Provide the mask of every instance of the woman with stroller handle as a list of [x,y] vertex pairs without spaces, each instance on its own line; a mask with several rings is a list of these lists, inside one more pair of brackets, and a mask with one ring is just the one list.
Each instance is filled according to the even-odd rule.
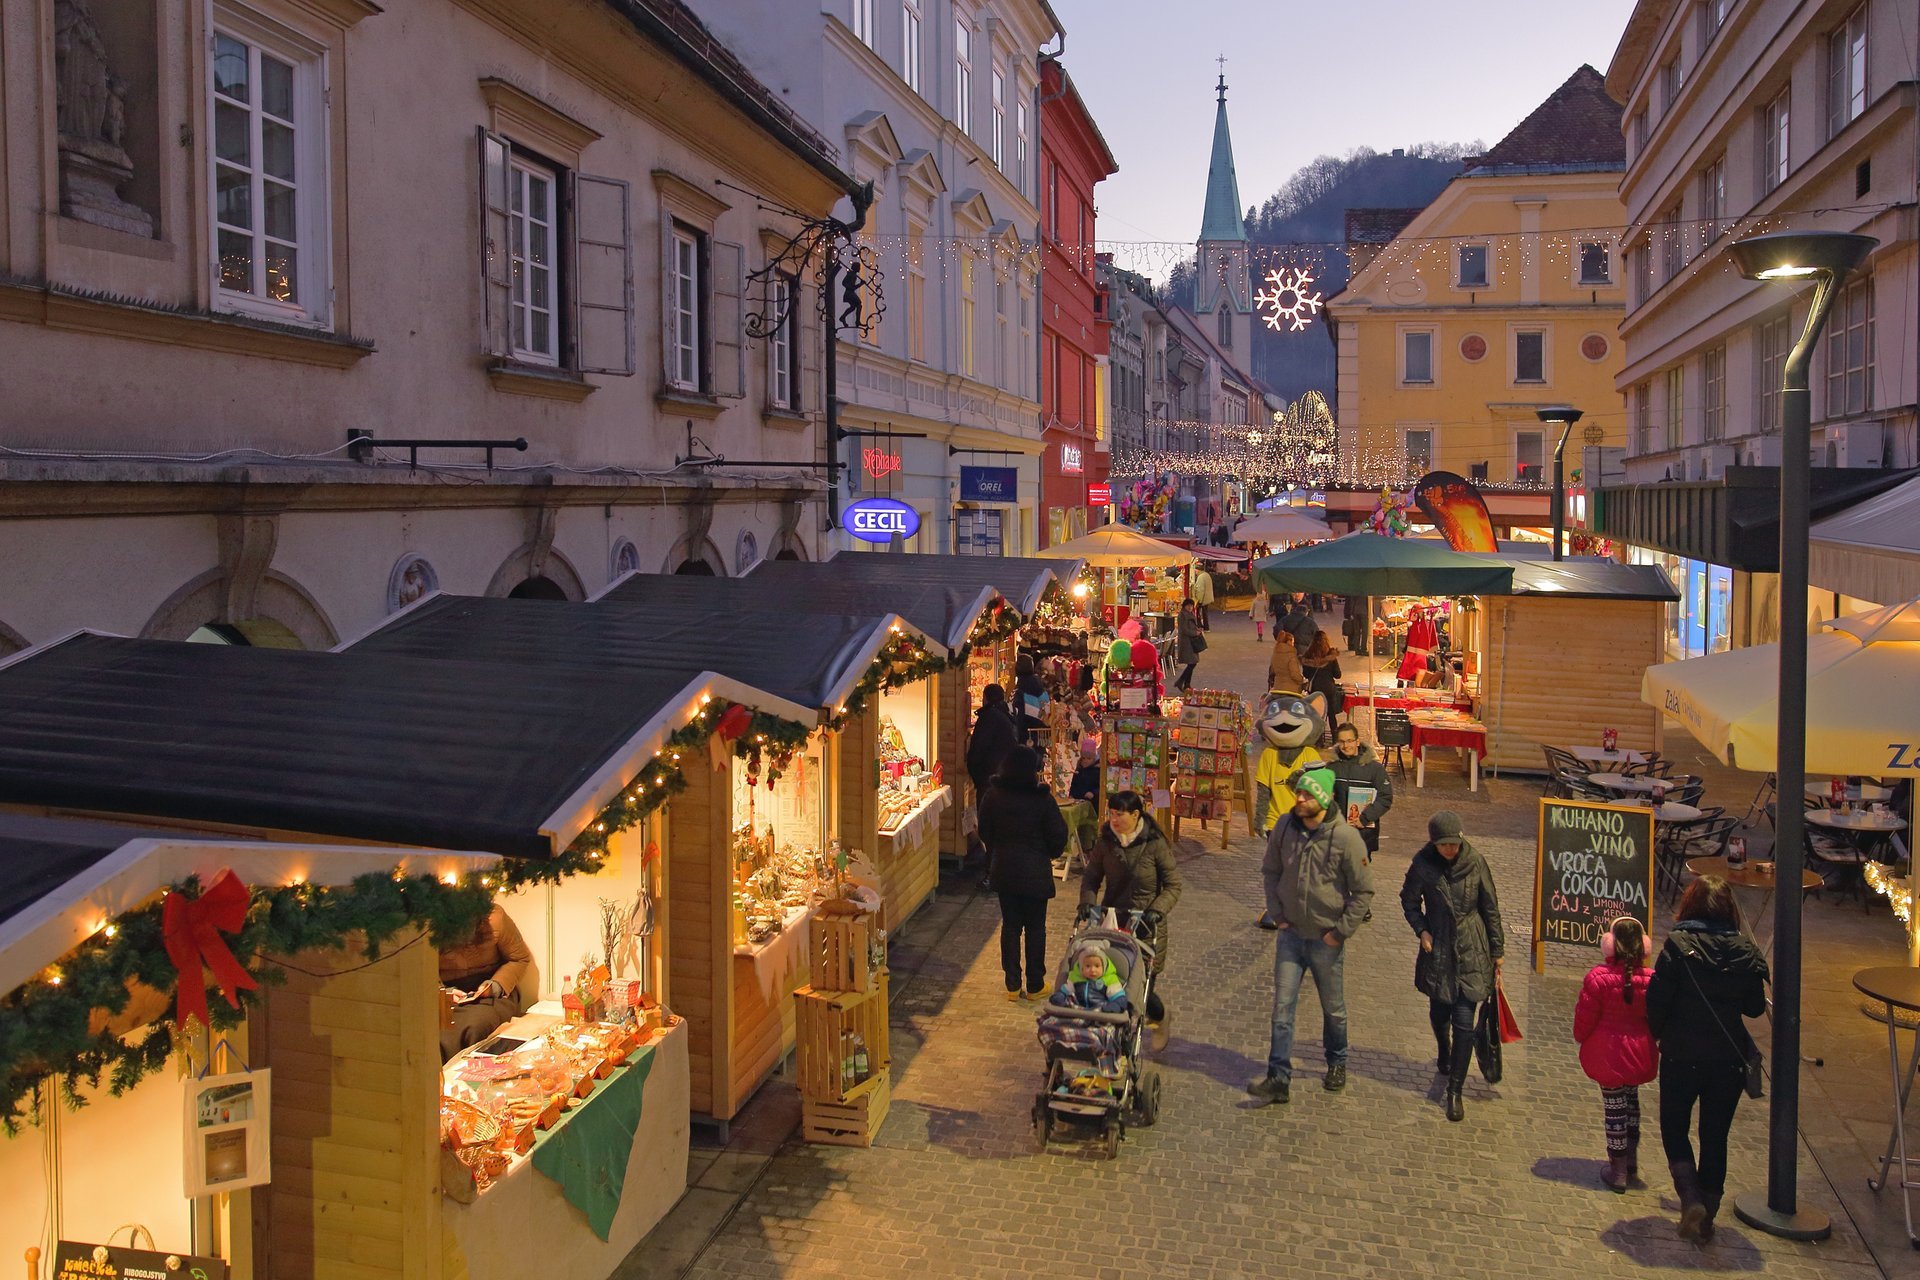
[[1159,991],[1160,979],[1168,957],[1170,937],[1166,919],[1184,888],[1169,840],[1150,816],[1139,794],[1125,790],[1109,798],[1107,820],[1087,856],[1080,897],[1082,917],[1102,909],[1113,909],[1122,928],[1126,927],[1131,912],[1141,912],[1141,936],[1153,946],[1152,981],[1144,1013],[1153,1025],[1153,1048],[1163,1050],[1170,1036],[1170,1019]]
[[[1001,958],[1008,999],[1044,1000],[1053,990],[1047,980],[1046,922],[1048,903],[1057,893],[1051,864],[1067,848],[1067,823],[1043,777],[1041,756],[1030,747],[1014,746],[1006,753],[979,806],[979,833],[989,855],[989,879],[999,897],[1002,915]],[[1024,987],[1021,963],[1025,959]]]
[[1473,1056],[1477,1007],[1493,996],[1504,954],[1505,933],[1491,871],[1484,858],[1465,840],[1459,815],[1445,810],[1434,813],[1428,822],[1429,842],[1414,855],[1401,890],[1402,913],[1419,940],[1414,986],[1429,998],[1429,1015],[1438,1050],[1436,1070],[1446,1073],[1445,1108],[1448,1121],[1464,1120],[1462,1091]]
[[[1757,1051],[1743,1018],[1761,1016],[1766,1010],[1767,961],[1744,927],[1730,884],[1708,875],[1687,886],[1676,912],[1676,922],[1656,962],[1646,997],[1647,1023],[1659,1045],[1659,1115],[1662,1141],[1682,1210],[1677,1233],[1683,1238],[1710,1241],[1724,1190],[1728,1135],[1745,1083],[1747,1061]],[[1699,1111],[1698,1164],[1688,1133],[1696,1103]]]

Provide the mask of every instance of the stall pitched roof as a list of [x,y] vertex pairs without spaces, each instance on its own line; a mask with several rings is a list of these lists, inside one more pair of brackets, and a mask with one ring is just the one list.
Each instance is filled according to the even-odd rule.
[[737,685],[707,671],[699,676],[426,660],[376,653],[329,654],[133,639],[83,633],[20,654],[0,670],[0,804],[225,825],[432,848],[547,858],[567,843],[707,692],[738,698]]
[[[1079,566],[1074,562],[1034,557],[1005,557],[883,552],[843,552],[821,562],[763,560],[747,577],[748,582],[857,582],[898,588],[917,584],[957,590],[969,596],[990,588],[1023,616],[1033,614],[1050,585],[1069,582]],[[912,616],[904,606],[902,616]]]
[[0,924],[4,924],[109,856],[138,833],[103,823],[85,823],[0,812]]
[[1678,592],[1663,569],[1656,566],[1630,565],[1593,557],[1579,557],[1557,561],[1501,556],[1514,570],[1511,596],[1559,596],[1569,598],[1601,598],[1671,602],[1678,600]]
[[804,626],[765,593],[746,591],[740,580],[636,574],[632,590],[616,590],[594,603],[434,595],[351,646],[350,651],[429,659],[445,658],[609,672],[690,674],[713,670],[805,710],[800,719],[810,723],[821,708],[836,705],[865,673],[901,619],[881,611],[808,617]]

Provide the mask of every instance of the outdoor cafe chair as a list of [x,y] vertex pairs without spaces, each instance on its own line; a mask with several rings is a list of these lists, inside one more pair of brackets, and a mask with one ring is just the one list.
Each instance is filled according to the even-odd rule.
[[1853,897],[1860,901],[1864,912],[1871,909],[1871,898],[1866,892],[1864,869],[1867,857],[1864,851],[1850,841],[1808,828],[1802,832],[1808,867],[1821,877],[1824,889],[1830,889],[1838,900]]
[[1754,796],[1742,818],[1743,824],[1750,824],[1764,814],[1771,820],[1771,804],[1777,783],[1775,774],[1769,773],[1757,789]]
[[1627,763],[1620,771],[1623,775],[1633,777],[1669,777],[1672,767],[1672,762],[1662,757],[1656,752],[1648,752],[1645,759],[1637,763]]
[[1548,781],[1544,794],[1548,798],[1573,796],[1576,786],[1584,786],[1591,769],[1570,752],[1543,744],[1542,749],[1548,768]]

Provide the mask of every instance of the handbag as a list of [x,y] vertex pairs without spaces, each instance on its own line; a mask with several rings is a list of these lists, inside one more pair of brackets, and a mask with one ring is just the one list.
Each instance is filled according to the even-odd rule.
[[1517,1042],[1523,1039],[1523,1035],[1504,992],[1503,985],[1496,981],[1495,993],[1499,1016],[1500,1038],[1503,1044]]
[[1499,1008],[1499,989],[1496,985],[1495,997],[1482,1003],[1477,1019],[1474,1054],[1481,1074],[1488,1084],[1499,1084],[1503,1076],[1502,1043]]
[[[1744,1089],[1747,1096],[1756,1100],[1763,1097],[1765,1072],[1763,1056],[1757,1046],[1743,1050],[1720,1018],[1718,1012],[1707,998],[1691,965],[1683,965],[1703,1003],[1728,1042],[1743,1059],[1744,1067]],[[1694,955],[1683,946],[1679,946],[1681,953],[1690,960]]]
[[1203,634],[1195,634],[1189,638],[1190,650],[1197,655],[1208,648],[1208,640]]

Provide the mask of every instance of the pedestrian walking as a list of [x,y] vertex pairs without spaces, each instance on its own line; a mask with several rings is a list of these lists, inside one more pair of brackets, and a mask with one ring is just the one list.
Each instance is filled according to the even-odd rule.
[[1336,723],[1344,707],[1345,695],[1341,682],[1342,673],[1337,654],[1324,630],[1317,630],[1310,646],[1300,657],[1306,692],[1322,694],[1326,702],[1328,723]]
[[[1051,864],[1066,848],[1068,833],[1065,819],[1043,778],[1041,756],[1030,747],[1015,746],[1007,752],[980,805],[980,834],[990,856],[990,878],[1001,904],[1001,960],[1008,999],[1044,1000],[1051,990],[1047,977],[1046,925],[1048,904],[1057,892]],[[1022,978],[1022,958],[1025,963],[1025,982]]]
[[[1660,1121],[1662,1141],[1682,1210],[1677,1233],[1683,1238],[1710,1241],[1724,1191],[1728,1134],[1757,1051],[1743,1018],[1762,1016],[1766,1009],[1767,961],[1745,929],[1730,885],[1719,877],[1705,876],[1687,886],[1647,990],[1647,1022],[1660,1047]],[[1696,1104],[1699,1109],[1697,1162],[1688,1134]]]
[[1191,575],[1190,598],[1196,607],[1199,624],[1203,630],[1210,630],[1210,608],[1215,600],[1215,590],[1211,573],[1204,568],[1196,567]]
[[1256,585],[1250,606],[1250,615],[1256,627],[1256,642],[1264,641],[1265,627],[1271,607],[1271,599],[1263,586]]
[[1051,696],[1044,679],[1039,674],[1033,656],[1023,651],[1017,656],[1015,666],[1015,689],[1012,701],[1012,709],[1022,743],[1032,744],[1035,732],[1044,728],[1047,709]]
[[1007,752],[1019,742],[1019,730],[1008,707],[1005,688],[997,683],[990,683],[983,688],[981,706],[970,732],[966,752],[966,770],[973,789],[973,830],[969,837],[969,856],[984,856],[984,846],[978,833],[978,807]]
[[[1335,729],[1334,754],[1328,764],[1336,779],[1336,806],[1358,831],[1366,846],[1369,858],[1379,850],[1380,820],[1394,803],[1393,789],[1387,770],[1370,745],[1363,742],[1357,727],[1348,722]],[[1355,796],[1355,787],[1371,789],[1373,797]],[[1352,801],[1361,800],[1356,814]]]
[[1344,959],[1348,940],[1369,917],[1374,890],[1363,840],[1333,806],[1335,779],[1331,771],[1320,767],[1303,773],[1294,784],[1295,804],[1269,835],[1262,867],[1268,918],[1276,923],[1273,1008],[1266,1076],[1249,1083],[1248,1092],[1265,1103],[1288,1103],[1292,1070],[1291,1053],[1298,996],[1305,974],[1311,972],[1323,1013],[1323,1046],[1327,1066],[1322,1088],[1333,1093],[1345,1088],[1349,1038],[1343,986]]
[[1303,655],[1309,652],[1320,629],[1305,593],[1294,593],[1281,625],[1294,636],[1296,652]]
[[1145,1014],[1153,1029],[1152,1048],[1163,1050],[1170,1036],[1171,1021],[1159,988],[1171,947],[1167,918],[1185,888],[1169,840],[1148,812],[1141,797],[1128,789],[1109,798],[1107,819],[1088,854],[1080,891],[1081,918],[1111,908],[1124,928],[1133,912],[1140,912],[1140,935],[1155,948]]
[[1615,1193],[1624,1193],[1638,1173],[1637,1158],[1640,1135],[1639,1086],[1653,1081],[1659,1070],[1659,1052],[1648,1024],[1646,991],[1652,975],[1646,965],[1651,953],[1650,939],[1639,922],[1628,915],[1616,918],[1601,940],[1602,961],[1588,972],[1576,1005],[1573,1030],[1583,1070],[1601,1089],[1608,1168],[1601,1181]]
[[1473,1057],[1476,1015],[1479,1005],[1493,997],[1504,957],[1505,935],[1490,866],[1465,838],[1459,815],[1442,810],[1431,815],[1428,825],[1429,841],[1413,856],[1401,890],[1402,913],[1419,940],[1414,985],[1429,998],[1429,1018],[1438,1048],[1436,1070],[1447,1075],[1444,1103],[1448,1121],[1464,1120],[1462,1091]]
[[1198,660],[1208,643],[1199,620],[1198,607],[1193,600],[1184,600],[1181,605],[1177,621],[1175,648],[1175,663],[1182,668],[1173,683],[1174,687],[1184,693],[1190,689]]
[[1276,626],[1267,675],[1267,691],[1297,693],[1305,688],[1305,679],[1293,633]]

